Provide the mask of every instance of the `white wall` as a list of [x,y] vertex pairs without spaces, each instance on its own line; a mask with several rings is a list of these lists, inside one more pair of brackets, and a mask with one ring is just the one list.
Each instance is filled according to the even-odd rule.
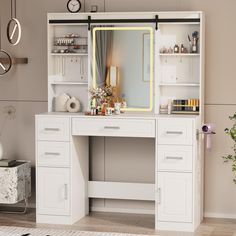
[[[235,89],[236,85],[235,74],[235,61],[236,49],[235,45],[236,29],[235,25],[236,19],[235,8],[236,10],[236,0],[161,0],[147,0],[143,1],[139,0],[106,0],[106,11],[154,11],[183,10],[204,10],[207,18],[206,28],[206,121],[213,122],[217,125],[217,133],[214,138],[214,149],[210,152],[206,152],[205,165],[205,212],[212,216],[236,216],[236,187],[232,182],[232,175],[230,166],[223,163],[221,157],[225,152],[230,150],[230,143],[223,131],[224,127],[230,124],[227,117],[236,111],[236,96]],[[56,0],[52,1],[44,0],[25,0],[23,1],[17,1],[18,5],[18,16],[23,26],[23,37],[19,46],[14,48],[7,43],[5,33],[3,47],[16,56],[25,56],[29,58],[29,64],[16,66],[9,74],[0,79],[0,109],[6,104],[11,104],[16,106],[17,110],[17,119],[12,123],[8,123],[6,129],[9,133],[4,140],[5,146],[10,156],[14,157],[17,153],[18,158],[30,160],[34,163],[34,118],[33,114],[46,111],[47,103],[47,80],[46,76],[47,72],[46,51],[46,12],[65,12],[65,7],[66,1],[62,0]],[[4,28],[9,17],[10,0],[0,0],[0,13],[3,18]],[[143,179],[147,178],[146,171],[143,175]],[[148,210],[148,205],[144,207]]]

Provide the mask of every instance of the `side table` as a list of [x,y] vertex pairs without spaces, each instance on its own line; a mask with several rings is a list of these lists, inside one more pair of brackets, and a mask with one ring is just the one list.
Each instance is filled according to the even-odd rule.
[[31,195],[31,166],[30,162],[24,161],[17,161],[15,165],[11,167],[0,167],[0,204],[15,204],[19,202],[24,200],[25,206],[23,211],[21,212],[4,212],[7,213],[26,213],[28,203],[28,199]]

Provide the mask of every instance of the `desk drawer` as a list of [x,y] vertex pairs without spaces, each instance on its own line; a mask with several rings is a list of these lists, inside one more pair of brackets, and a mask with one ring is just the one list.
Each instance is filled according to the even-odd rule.
[[69,141],[70,137],[69,136],[70,132],[69,125],[69,118],[61,117],[38,117],[37,120],[36,130],[37,134],[36,133],[37,137],[38,140],[53,141]]
[[40,166],[46,166],[50,167],[51,166],[55,167],[56,166],[60,166],[65,167],[70,165],[70,154],[69,143],[67,142],[49,142],[41,141],[37,143],[37,164]]
[[72,134],[75,135],[97,136],[101,136],[134,137],[155,137],[155,120],[127,119],[120,119],[100,118],[72,118]]
[[158,119],[158,141],[157,139],[158,144],[167,144],[188,145],[192,145],[193,141],[193,123],[192,119],[188,119],[186,118],[182,119],[176,118],[167,118],[165,119]]
[[160,171],[192,171],[193,155],[193,148],[190,146],[180,146],[162,145],[158,145],[158,151],[157,149],[158,155],[158,159],[157,164],[158,162],[157,170]]

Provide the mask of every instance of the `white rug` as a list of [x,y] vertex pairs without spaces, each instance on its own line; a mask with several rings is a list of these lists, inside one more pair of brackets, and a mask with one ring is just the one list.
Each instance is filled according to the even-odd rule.
[[118,233],[100,232],[88,232],[84,231],[68,230],[62,230],[46,229],[34,228],[30,228],[12,227],[0,226],[0,236],[141,236],[143,235],[127,234]]

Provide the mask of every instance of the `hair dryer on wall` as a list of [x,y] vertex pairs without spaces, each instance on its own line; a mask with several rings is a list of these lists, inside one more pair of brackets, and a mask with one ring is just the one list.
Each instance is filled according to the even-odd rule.
[[211,150],[212,146],[212,135],[216,134],[214,130],[215,130],[215,124],[211,123],[206,123],[208,124],[204,124],[202,127],[202,131],[204,135],[205,133],[206,137],[206,148],[209,150]]

